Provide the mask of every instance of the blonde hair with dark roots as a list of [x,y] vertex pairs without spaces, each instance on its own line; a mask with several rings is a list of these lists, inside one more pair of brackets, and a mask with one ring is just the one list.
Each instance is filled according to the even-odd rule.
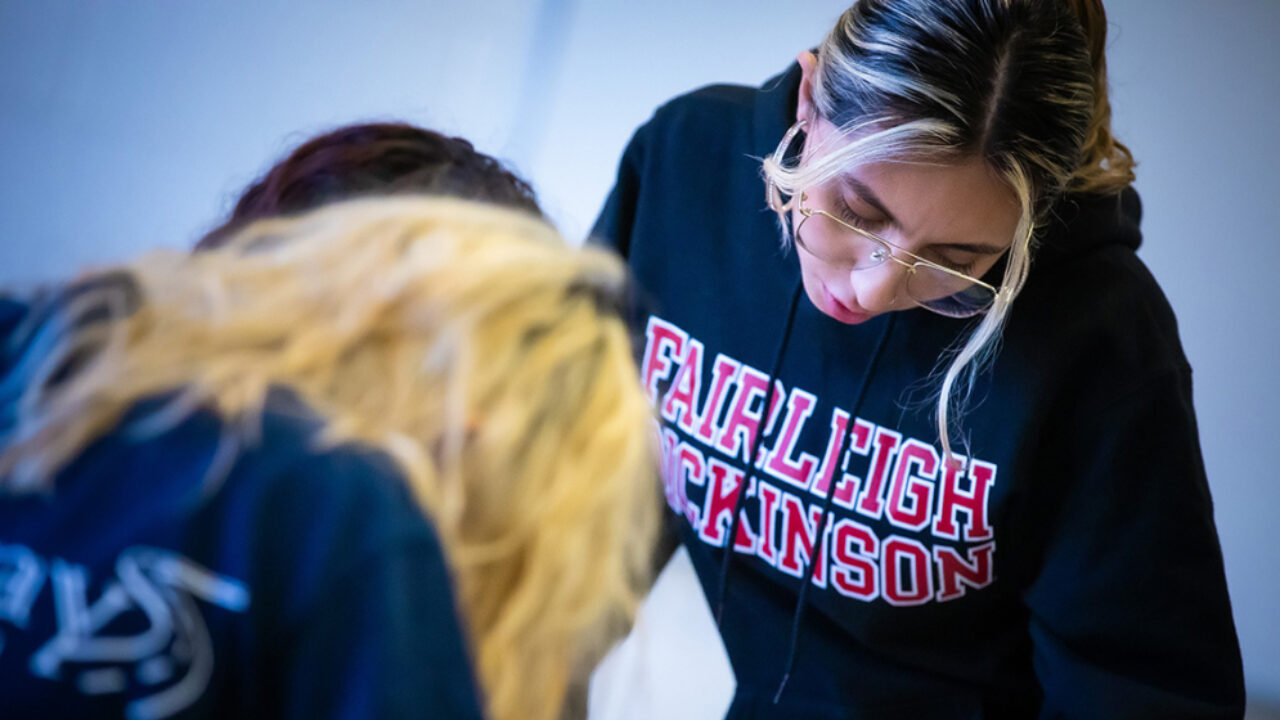
[[819,48],[812,92],[815,110],[838,129],[799,162],[787,158],[783,147],[762,163],[768,202],[782,220],[784,244],[790,241],[787,218],[799,191],[831,179],[865,162],[892,162],[945,164],[981,156],[1017,197],[1021,210],[997,298],[964,341],[940,358],[936,422],[945,457],[951,455],[951,431],[962,416],[980,368],[993,357],[1007,316],[1027,277],[1032,261],[1035,228],[1065,189],[1117,193],[1133,176],[1128,151],[1111,137],[1104,64],[1105,17],[1097,0],[952,0],[858,0],[844,13]]
[[[660,507],[651,448],[651,411],[636,377],[627,329],[613,307],[625,281],[621,263],[601,250],[568,248],[550,226],[523,213],[449,199],[386,199],[348,202],[296,218],[265,220],[251,226],[218,250],[194,255],[155,252],[122,269],[135,283],[135,307],[117,291],[84,292],[67,307],[67,335],[48,356],[20,401],[18,423],[0,457],[0,472],[14,491],[51,488],[53,475],[117,423],[138,400],[177,390],[175,399],[155,415],[166,428],[200,406],[216,410],[242,443],[249,440],[270,387],[290,388],[325,420],[318,447],[353,442],[383,450],[393,458],[437,528],[452,568],[489,715],[499,720],[549,720],[560,715],[569,686],[583,686],[586,672],[631,618],[647,578]],[[49,381],[75,357],[80,360],[71,376]]]

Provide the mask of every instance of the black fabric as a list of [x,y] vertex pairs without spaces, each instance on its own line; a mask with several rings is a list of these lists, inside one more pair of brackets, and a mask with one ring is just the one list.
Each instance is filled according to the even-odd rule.
[[[941,463],[929,378],[943,352],[965,336],[970,324],[915,310],[898,312],[860,406],[852,407],[887,317],[854,326],[840,324],[803,301],[775,378],[780,384],[776,414],[764,409],[774,352],[800,272],[795,255],[780,246],[777,218],[766,206],[758,160],[770,154],[794,119],[799,70],[796,65],[758,89],[720,84],[674,99],[636,131],[592,235],[625,255],[647,303],[638,316],[642,380],[661,414],[665,492],[705,594],[715,606],[724,549],[731,537],[737,554],[720,630],[738,683],[730,718],[1237,718],[1243,715],[1242,670],[1191,401],[1191,376],[1168,302],[1138,257],[1140,202],[1131,188],[1116,196],[1064,197],[1039,233],[1031,275],[1008,321],[1001,352],[979,380],[954,445],[970,455],[967,470],[950,473]],[[803,571],[813,568],[791,679],[776,703]],[[754,468],[740,457],[756,431],[767,433]],[[818,534],[830,486],[836,489],[828,533]],[[847,453],[835,458],[840,429],[853,427]],[[746,488],[742,514],[733,508]]]
[[[440,542],[397,471],[385,456],[354,447],[314,450],[315,417],[287,393],[273,391],[263,418],[260,443],[243,448],[224,478],[207,478],[225,430],[210,412],[199,412],[160,435],[139,437],[137,421],[150,416],[166,398],[145,401],[59,473],[51,489],[32,494],[0,495],[0,700],[5,718],[480,718],[479,700]],[[0,301],[0,337],[9,337],[25,313],[19,303]],[[0,373],[20,367],[21,350],[9,342],[0,357]],[[14,427],[0,424],[0,448]]]

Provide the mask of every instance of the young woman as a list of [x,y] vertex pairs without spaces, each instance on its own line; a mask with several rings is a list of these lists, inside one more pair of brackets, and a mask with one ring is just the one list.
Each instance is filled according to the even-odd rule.
[[115,271],[87,277],[41,300],[0,303],[0,687],[6,717],[320,717],[557,718],[567,692],[627,617],[641,586],[658,505],[649,470],[649,408],[635,378],[628,332],[616,313],[625,273],[606,252],[569,250],[550,227],[529,213],[454,199],[399,198],[345,202],[295,218],[261,220],[206,253],[156,253]]
[[719,627],[737,682],[730,718],[1228,718],[1244,712],[1241,666],[1191,404],[1190,374],[1168,303],[1136,254],[1140,210],[1129,153],[1110,133],[1104,55],[1106,18],[1097,0],[861,0],[848,9],[819,48],[758,89],[715,85],[670,101],[634,134],[594,234],[626,255],[644,293],[641,381],[660,412],[667,499]]

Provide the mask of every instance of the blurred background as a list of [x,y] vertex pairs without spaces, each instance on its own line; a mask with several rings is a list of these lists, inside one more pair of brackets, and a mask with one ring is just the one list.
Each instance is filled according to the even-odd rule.
[[[111,263],[158,245],[187,246],[215,224],[241,189],[295,144],[323,130],[358,120],[401,119],[468,138],[531,180],[545,209],[571,240],[585,235],[611,184],[618,157],[632,130],[674,94],[711,82],[760,83],[818,42],[845,5],[845,1],[678,0],[426,0],[361,3],[334,1],[0,0],[0,285],[19,289],[93,265]],[[1273,0],[1107,0],[1114,128],[1138,158],[1146,240],[1140,253],[1169,295],[1196,378],[1196,400],[1254,718],[1271,717],[1267,708],[1280,704],[1280,537],[1280,478],[1263,449],[1278,441],[1280,396],[1280,140],[1273,129],[1280,102],[1280,3]]]

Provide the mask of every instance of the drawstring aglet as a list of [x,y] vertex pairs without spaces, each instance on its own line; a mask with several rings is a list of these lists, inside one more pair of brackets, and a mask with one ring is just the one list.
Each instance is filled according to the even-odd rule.
[[780,701],[780,699],[785,688],[788,683],[790,676],[790,671],[787,671],[783,676],[779,686],[773,698],[773,704],[777,705]]

